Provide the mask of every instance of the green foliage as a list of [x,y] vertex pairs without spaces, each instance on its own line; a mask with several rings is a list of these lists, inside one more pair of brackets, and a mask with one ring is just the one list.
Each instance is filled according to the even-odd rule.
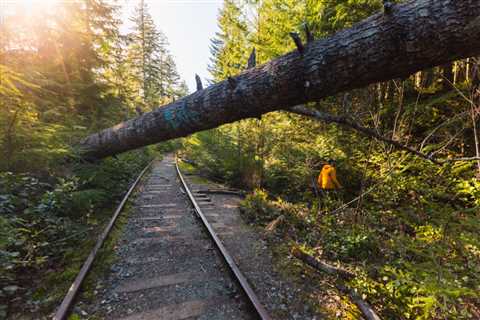
[[230,155],[235,154],[235,145],[229,140],[221,138],[222,133],[221,128],[212,132],[202,132],[197,134],[191,138],[189,138],[186,142],[190,147],[187,153],[187,156],[192,157],[193,155],[193,160],[205,170],[212,177],[227,177],[234,182],[235,178],[233,175],[236,170],[234,168],[239,159],[235,159],[232,157],[225,157],[219,158],[212,156],[215,154]]
[[357,228],[348,228],[337,230],[334,228],[335,221],[331,221],[332,226],[325,228],[324,241],[324,248],[330,259],[335,260],[339,259],[346,262],[351,261],[364,261],[379,254],[379,240],[374,233]]
[[[307,230],[309,226],[315,224],[315,211],[303,205],[295,204],[291,203],[280,198],[273,200],[268,199],[268,194],[265,190],[257,189],[252,193],[247,195],[247,196],[240,204],[240,209],[244,217],[248,222],[258,224],[264,226],[278,218],[282,220],[276,230],[277,234],[284,234],[290,231],[290,227],[294,227],[301,232],[300,230]],[[301,236],[305,237],[306,241],[309,242],[309,235],[305,233],[301,233]]]
[[73,314],[67,319],[72,320],[80,320],[82,319],[81,316],[80,316],[77,314]]
[[472,202],[476,207],[480,206],[480,182],[477,178],[472,178],[467,180],[459,179],[456,180],[455,190],[460,199],[466,202]]
[[252,193],[247,195],[247,197],[241,203],[241,209],[248,221],[253,222],[258,222],[265,223],[270,221],[278,216],[278,212],[271,206],[267,200],[268,195],[266,191],[257,189]]
[[[351,130],[281,112],[273,112],[256,119],[246,120],[195,135],[185,140],[183,154],[196,163],[196,171],[253,192],[242,203],[242,212],[248,222],[264,226],[282,216],[275,233],[282,243],[293,241],[302,244],[313,252],[321,253],[322,258],[344,264],[359,275],[349,285],[367,298],[384,319],[469,319],[479,315],[480,226],[478,220],[480,189],[476,162],[451,162],[440,166],[361,135]],[[466,61],[457,61],[450,66],[456,74],[455,89],[445,87],[444,75],[448,73],[449,65],[426,70],[401,80],[396,79],[327,99],[308,106],[335,115],[341,115],[384,136],[439,158],[469,157],[475,154],[475,139],[469,97],[470,84],[466,75]],[[216,81],[243,71],[252,46],[257,49],[257,62],[262,63],[295,49],[289,33],[295,31],[304,37],[303,27],[306,23],[317,38],[325,37],[383,9],[381,0],[300,1],[280,0],[261,1],[226,1],[218,19],[220,31],[212,42],[212,74]],[[313,186],[324,161],[330,158],[337,159],[337,175],[344,189],[339,191],[316,194]]]
[[[134,176],[141,170],[152,157],[152,153],[147,150],[125,153],[116,159],[109,159],[97,164],[77,164],[72,167],[72,173],[64,177],[59,176],[46,182],[27,174],[14,174],[10,172],[1,172],[0,177],[0,288],[23,287],[21,294],[31,294],[36,288],[31,284],[25,287],[23,282],[30,282],[29,276],[33,273],[45,280],[53,276],[58,286],[68,285],[78,270],[77,266],[67,266],[72,268],[73,276],[63,272],[65,283],[55,274],[49,276],[41,271],[54,267],[60,270],[63,265],[64,255],[70,255],[73,249],[85,239],[85,235],[89,233],[111,215],[111,209],[119,196],[123,194]],[[46,292],[37,297],[38,302],[50,304],[61,298],[62,293],[49,299]],[[40,280],[39,285],[45,284]]]
[[[95,237],[119,196],[124,193],[132,179],[158,151],[178,149],[178,141],[123,154],[117,158],[95,163],[81,163],[76,155],[75,144],[89,133],[111,126],[136,114],[138,105],[150,108],[187,94],[186,86],[180,80],[165,37],[156,28],[145,7],[142,12],[144,25],[136,24],[128,37],[119,33],[118,6],[111,2],[92,0],[59,2],[51,6],[39,6],[37,10],[23,10],[17,2],[8,3],[0,25],[0,148],[2,152],[0,159],[0,317],[19,308],[36,312],[38,306],[49,308],[61,298],[79,268],[80,260],[70,266],[70,261],[79,246],[84,245],[86,255],[91,246],[90,239]],[[48,282],[58,290],[46,290]],[[145,64],[139,67],[138,63],[144,56]],[[137,22],[141,19],[136,12]]]
[[[136,12],[134,29],[127,37],[119,33],[120,21],[115,18],[119,7],[104,1],[89,0],[82,2],[61,2],[53,6],[33,12],[24,12],[14,3],[10,4],[0,26],[1,41],[0,52],[0,72],[2,79],[0,86],[0,148],[5,154],[0,159],[0,171],[23,172],[40,172],[47,175],[63,164],[64,159],[72,154],[71,147],[87,134],[115,124],[136,114],[136,107],[146,106],[150,109],[173,99],[177,99],[187,93],[185,84],[181,83],[165,37],[156,28],[145,6]],[[139,93],[144,99],[139,101]]]
[[60,180],[54,188],[48,183],[40,183],[38,179],[25,175],[21,176],[8,173],[1,174],[0,178],[2,205],[0,214],[2,218],[2,231],[8,231],[7,236],[2,239],[1,255],[2,255],[0,268],[2,272],[1,284],[5,285],[16,277],[14,273],[16,268],[40,268],[47,260],[49,255],[56,250],[51,244],[66,236],[67,232],[78,232],[79,226],[73,226],[70,219],[60,216],[63,207],[68,201],[70,192],[76,188],[75,181]]
[[[321,248],[323,258],[348,264],[355,269],[358,276],[349,285],[355,288],[387,318],[422,319],[434,319],[443,317],[459,319],[470,319],[480,300],[479,292],[480,250],[478,207],[458,210],[458,205],[447,201],[439,203],[431,187],[423,195],[423,199],[418,195],[414,195],[409,191],[419,185],[425,188],[426,176],[418,176],[413,180],[407,171],[401,171],[390,178],[397,180],[408,179],[409,188],[391,190],[380,188],[375,191],[368,203],[369,209],[362,211],[362,218],[353,210],[344,211],[334,216],[329,214],[317,216],[315,208],[308,209],[299,204],[290,204],[280,199],[273,201],[268,199],[268,193],[263,190],[257,190],[242,202],[242,212],[248,221],[263,225],[280,216],[286,217],[277,229],[277,236],[299,239],[310,247]],[[411,208],[408,202],[399,199],[413,197],[419,198],[419,203],[416,209]],[[396,208],[392,210],[390,202],[385,200],[391,198],[390,192],[395,192],[398,198]]]
[[236,75],[246,67],[249,53],[247,39],[247,25],[244,19],[241,7],[234,1],[230,0],[226,0],[219,14],[218,23],[221,31],[217,33],[211,44],[212,64],[208,68],[215,81],[223,80],[230,76]]
[[355,23],[366,18],[382,9],[382,1],[378,0],[357,0],[353,1],[349,0],[335,0],[326,2],[310,1],[307,4],[309,15],[311,22],[322,36],[328,35],[339,30],[350,27]]
[[180,82],[180,77],[177,72],[175,62],[172,56],[168,50],[168,41],[166,37],[155,25],[154,21],[149,13],[147,4],[142,0],[135,9],[134,13],[130,20],[133,22],[133,30],[128,34],[126,43],[127,47],[126,54],[122,62],[124,66],[121,77],[131,79],[130,89],[137,94],[140,93],[143,101],[137,101],[144,105],[149,110],[181,97],[188,93],[186,89],[185,84]]

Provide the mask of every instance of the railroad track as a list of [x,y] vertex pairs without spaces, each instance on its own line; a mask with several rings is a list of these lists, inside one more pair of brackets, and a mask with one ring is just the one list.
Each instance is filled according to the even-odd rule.
[[[271,319],[221,241],[208,219],[214,206],[207,194],[190,190],[173,156],[169,155],[160,162],[153,163],[151,173],[137,199],[117,250],[118,261],[112,267],[112,272],[97,300],[101,300],[94,309],[94,316],[107,319],[137,320],[160,319]],[[84,266],[54,318],[65,319],[74,299],[76,292],[89,269]],[[85,264],[92,263],[95,255],[101,245],[97,245]],[[134,187],[133,185],[123,202],[124,204]],[[99,239],[105,238],[108,231],[106,230]],[[201,209],[206,207],[210,208],[206,214]],[[122,208],[118,208],[115,214],[117,216]]]

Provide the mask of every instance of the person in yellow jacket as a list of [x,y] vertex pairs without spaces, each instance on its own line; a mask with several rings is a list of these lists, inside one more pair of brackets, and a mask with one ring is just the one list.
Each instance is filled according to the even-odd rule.
[[318,177],[318,186],[319,186],[321,190],[331,190],[338,189],[342,188],[341,184],[338,182],[336,174],[336,165],[334,160],[328,160],[328,163],[323,166],[321,171]]

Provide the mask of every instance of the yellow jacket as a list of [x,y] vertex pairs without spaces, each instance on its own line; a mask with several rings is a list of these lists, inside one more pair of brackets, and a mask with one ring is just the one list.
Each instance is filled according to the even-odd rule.
[[318,178],[318,185],[319,185],[321,189],[332,189],[341,188],[341,186],[336,177],[336,171],[335,167],[332,166],[327,164],[328,165],[324,165],[322,169]]

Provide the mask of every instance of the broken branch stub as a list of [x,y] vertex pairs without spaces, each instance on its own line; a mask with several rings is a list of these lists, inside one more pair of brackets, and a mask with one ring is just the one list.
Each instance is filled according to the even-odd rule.
[[294,42],[296,46],[298,51],[302,54],[304,53],[304,47],[302,43],[301,39],[298,33],[294,32],[291,32],[290,35]]
[[310,43],[314,41],[314,37],[308,25],[308,23],[305,23],[304,25],[304,29],[306,37],[307,43]]
[[201,79],[197,73],[195,76],[196,83],[196,87],[197,91],[199,91],[203,90],[203,85]]
[[248,60],[247,65],[247,69],[250,69],[255,67],[256,65],[256,50],[257,49],[253,48]]

